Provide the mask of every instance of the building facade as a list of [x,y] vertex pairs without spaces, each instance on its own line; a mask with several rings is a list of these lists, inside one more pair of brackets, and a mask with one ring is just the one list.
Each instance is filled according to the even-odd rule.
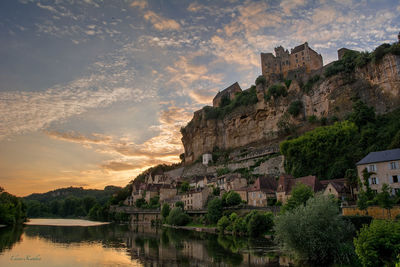
[[392,189],[392,194],[394,194],[400,190],[400,149],[393,149],[389,150],[374,152],[370,153],[356,164],[357,168],[358,175],[363,182],[363,170],[366,168],[370,175],[368,182],[372,190],[376,193],[381,192],[382,186],[384,184],[388,184]]

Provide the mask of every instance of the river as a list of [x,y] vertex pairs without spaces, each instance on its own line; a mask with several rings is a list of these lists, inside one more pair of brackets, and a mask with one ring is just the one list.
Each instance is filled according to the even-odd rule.
[[[81,266],[288,266],[287,258],[279,256],[274,249],[273,243],[266,239],[257,239],[239,238],[167,228],[159,228],[146,225],[138,225],[134,226],[111,224],[93,225],[89,222],[82,222],[82,226],[76,226],[80,223],[66,220],[62,222],[49,219],[39,223],[43,225],[31,225],[0,228],[0,266],[72,266],[76,267]],[[30,223],[35,224],[35,219]]]

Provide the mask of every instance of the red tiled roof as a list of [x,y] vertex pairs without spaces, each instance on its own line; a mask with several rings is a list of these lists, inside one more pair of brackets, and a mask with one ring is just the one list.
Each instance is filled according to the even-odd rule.
[[259,177],[255,182],[253,186],[254,187],[249,188],[248,191],[262,191],[268,193],[273,193],[276,191],[277,187],[277,183],[276,179],[272,176],[265,176],[263,177]]

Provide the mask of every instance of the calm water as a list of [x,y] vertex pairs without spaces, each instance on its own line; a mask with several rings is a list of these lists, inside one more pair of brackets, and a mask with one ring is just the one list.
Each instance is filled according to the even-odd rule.
[[233,238],[229,236],[219,236],[210,234],[164,228],[156,228],[149,226],[131,226],[110,224],[89,227],[73,226],[60,226],[30,225],[11,228],[0,228],[0,266],[110,266],[286,266],[287,259],[276,254],[272,242],[265,239],[250,240],[246,238]]

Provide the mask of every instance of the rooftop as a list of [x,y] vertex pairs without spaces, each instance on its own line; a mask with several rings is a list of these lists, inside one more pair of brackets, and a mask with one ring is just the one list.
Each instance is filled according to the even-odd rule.
[[359,161],[356,165],[360,165],[372,163],[384,162],[389,161],[400,160],[400,147],[396,149],[388,150],[375,152],[371,152],[365,157]]

